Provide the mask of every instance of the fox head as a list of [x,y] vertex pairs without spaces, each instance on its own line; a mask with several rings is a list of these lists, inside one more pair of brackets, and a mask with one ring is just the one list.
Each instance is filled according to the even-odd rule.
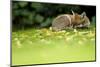
[[84,12],[81,14],[76,13],[72,11],[72,15],[73,13],[72,18],[73,18],[72,23],[74,27],[89,27],[90,25],[90,21],[88,17],[87,17],[85,12]]

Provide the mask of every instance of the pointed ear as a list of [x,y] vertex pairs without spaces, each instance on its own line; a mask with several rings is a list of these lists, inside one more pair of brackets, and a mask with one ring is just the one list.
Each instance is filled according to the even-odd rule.
[[71,9],[72,13],[73,19],[75,19],[75,12],[72,10]]
[[74,11],[72,10],[71,10],[73,15],[75,15]]
[[87,15],[86,14],[84,11],[81,15],[81,18],[83,18]]

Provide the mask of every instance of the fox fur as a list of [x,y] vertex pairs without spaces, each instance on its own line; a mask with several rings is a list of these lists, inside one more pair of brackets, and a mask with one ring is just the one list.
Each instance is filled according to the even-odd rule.
[[75,28],[89,27],[90,25],[90,21],[88,17],[87,17],[85,12],[84,11],[81,15],[77,13],[74,13],[72,10],[72,14],[65,14],[59,15],[55,18],[54,19],[52,23],[52,30],[55,31],[60,31],[64,29]]

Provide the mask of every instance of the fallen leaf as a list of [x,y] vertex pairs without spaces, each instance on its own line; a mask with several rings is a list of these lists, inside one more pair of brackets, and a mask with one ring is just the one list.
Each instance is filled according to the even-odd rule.
[[74,31],[76,34],[78,32],[75,28]]

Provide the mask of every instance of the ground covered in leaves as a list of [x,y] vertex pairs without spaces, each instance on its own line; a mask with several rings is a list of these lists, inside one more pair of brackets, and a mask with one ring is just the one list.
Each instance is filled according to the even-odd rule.
[[94,61],[95,59],[95,28],[87,29],[82,29],[66,30],[65,32],[65,30],[57,32],[53,32],[52,33],[51,28],[47,29],[46,28],[40,29],[36,29],[32,28],[34,29],[20,30],[21,31],[12,32],[12,65],[19,65],[34,64],[38,64],[53,63],[68,62],[85,61]]

